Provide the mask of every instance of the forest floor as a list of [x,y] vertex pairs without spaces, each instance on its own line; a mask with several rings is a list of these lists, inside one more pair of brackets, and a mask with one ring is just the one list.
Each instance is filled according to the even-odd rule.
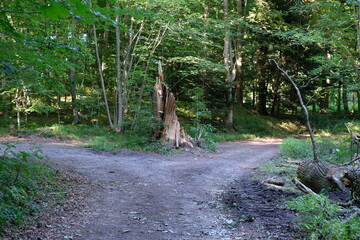
[[[117,239],[130,240],[201,239],[296,239],[295,213],[286,208],[286,201],[295,194],[279,189],[266,187],[259,178],[253,178],[259,171],[257,167],[278,155],[280,139],[256,139],[244,141],[221,143],[217,152],[190,151],[172,155],[162,155],[154,153],[123,150],[107,152],[81,148],[81,143],[36,138],[27,140],[17,144],[18,149],[27,150],[35,146],[41,148],[45,157],[63,173],[68,185],[67,192],[68,198],[38,215],[34,224],[24,229],[11,232],[4,239],[104,239],[108,240]],[[4,141],[13,139],[0,139]]]

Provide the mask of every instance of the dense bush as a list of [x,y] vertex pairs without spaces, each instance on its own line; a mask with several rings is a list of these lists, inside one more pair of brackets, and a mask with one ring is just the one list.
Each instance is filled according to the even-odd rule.
[[39,155],[39,151],[28,152],[16,150],[13,144],[0,144],[0,151],[2,154],[0,157],[0,234],[5,231],[6,228],[12,225],[19,225],[24,222],[26,216],[34,214],[47,204],[48,196],[49,194],[57,189],[57,186],[55,182],[55,175],[51,167],[39,161],[42,159]]

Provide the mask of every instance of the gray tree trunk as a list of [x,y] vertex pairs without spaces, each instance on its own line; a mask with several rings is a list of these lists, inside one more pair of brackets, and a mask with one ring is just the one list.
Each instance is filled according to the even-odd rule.
[[234,68],[232,58],[231,34],[230,24],[228,18],[229,11],[228,0],[224,0],[224,21],[226,25],[225,29],[224,48],[223,54],[224,60],[224,67],[226,71],[226,75],[225,82],[227,86],[226,101],[226,107],[225,124],[230,127],[232,127],[233,123],[233,90],[232,84],[235,78],[236,68]]
[[93,24],[94,42],[95,46],[96,58],[98,63],[98,67],[101,84],[104,101],[107,115],[108,121],[109,121],[109,125],[111,129],[114,129],[114,126],[111,117],[109,106],[107,98],[106,90],[105,85],[105,81],[104,79],[102,65],[99,53],[96,28],[95,24]]

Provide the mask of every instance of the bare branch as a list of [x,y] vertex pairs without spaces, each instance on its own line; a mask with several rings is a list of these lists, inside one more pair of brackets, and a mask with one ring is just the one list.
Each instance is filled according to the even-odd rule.
[[312,95],[308,101],[307,100],[306,106],[308,106],[310,102],[315,96],[315,95],[316,94]]
[[306,119],[306,124],[310,135],[311,143],[312,141],[313,153],[314,161],[319,161],[317,155],[317,147],[315,139],[312,128],[310,124],[309,114],[305,104],[304,104],[302,96],[300,91],[297,85],[292,79],[289,75],[288,72],[281,68],[278,64],[274,59],[270,59],[268,60],[274,62],[279,70],[284,73],[284,74],[287,78],[296,91],[300,104],[304,112]]
[[294,178],[293,180],[292,178],[292,182],[297,186],[299,190],[306,194],[310,194],[318,196],[318,194],[317,194],[311,190],[311,189],[307,187],[302,183],[298,180]]
[[314,80],[320,77],[322,75],[320,74],[308,80],[306,84],[301,86],[301,88],[305,88],[306,87]]

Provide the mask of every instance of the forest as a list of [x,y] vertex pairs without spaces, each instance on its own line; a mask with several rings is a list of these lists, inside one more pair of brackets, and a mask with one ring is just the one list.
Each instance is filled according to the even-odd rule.
[[[29,194],[40,183],[55,191],[59,189],[49,169],[44,179],[37,178],[29,185],[15,187],[21,180],[44,171],[43,166],[32,163],[43,160],[37,153],[19,150],[13,139],[55,139],[59,141],[73,141],[98,151],[119,151],[124,148],[144,152],[154,152],[162,154],[179,154],[168,143],[173,140],[177,149],[185,140],[185,150],[195,147],[207,152],[222,151],[223,147],[219,142],[269,137],[285,139],[280,147],[281,164],[265,165],[270,169],[296,164],[312,157],[316,164],[327,162],[325,167],[338,170],[338,164],[355,163],[359,161],[360,135],[356,134],[360,129],[360,1],[354,0],[95,0],[0,0],[0,159],[3,163],[0,170],[0,235],[10,225],[17,225],[34,210],[20,210],[22,205],[32,205],[22,201],[24,194],[31,199],[38,198],[39,193]],[[359,239],[359,207],[341,217],[337,215],[339,210],[323,196],[308,189],[309,197],[290,204],[297,211],[305,211],[300,202],[312,205],[329,206],[324,211],[321,219],[303,220],[303,234],[313,239]],[[354,189],[360,175],[358,168],[350,178],[352,199],[358,200],[360,190]],[[15,199],[19,206],[12,208],[8,204]],[[342,238],[333,237],[336,231],[341,232]],[[166,101],[171,94],[171,105],[160,101]],[[310,132],[311,140],[302,135]],[[13,159],[22,159],[19,163],[13,164]],[[307,139],[294,139],[295,134]],[[237,220],[236,225],[249,220]],[[234,196],[227,196],[235,204]],[[340,222],[347,226],[340,230]]]
[[237,128],[234,124],[234,111],[242,109],[262,115],[279,116],[298,114],[299,105],[294,90],[284,76],[269,59],[274,59],[292,76],[301,88],[307,105],[316,113],[338,113],[344,116],[357,114],[360,99],[358,58],[360,53],[359,10],[357,1],[244,1],[105,1],[83,2],[79,0],[71,1],[8,1],[1,2],[1,100],[1,114],[4,124],[13,123],[17,129],[37,126],[36,117],[53,117],[59,124],[68,123],[101,124],[119,132],[153,128],[153,88],[157,74],[157,63],[162,62],[167,85],[176,96],[179,114],[192,123],[209,124],[222,127]]

